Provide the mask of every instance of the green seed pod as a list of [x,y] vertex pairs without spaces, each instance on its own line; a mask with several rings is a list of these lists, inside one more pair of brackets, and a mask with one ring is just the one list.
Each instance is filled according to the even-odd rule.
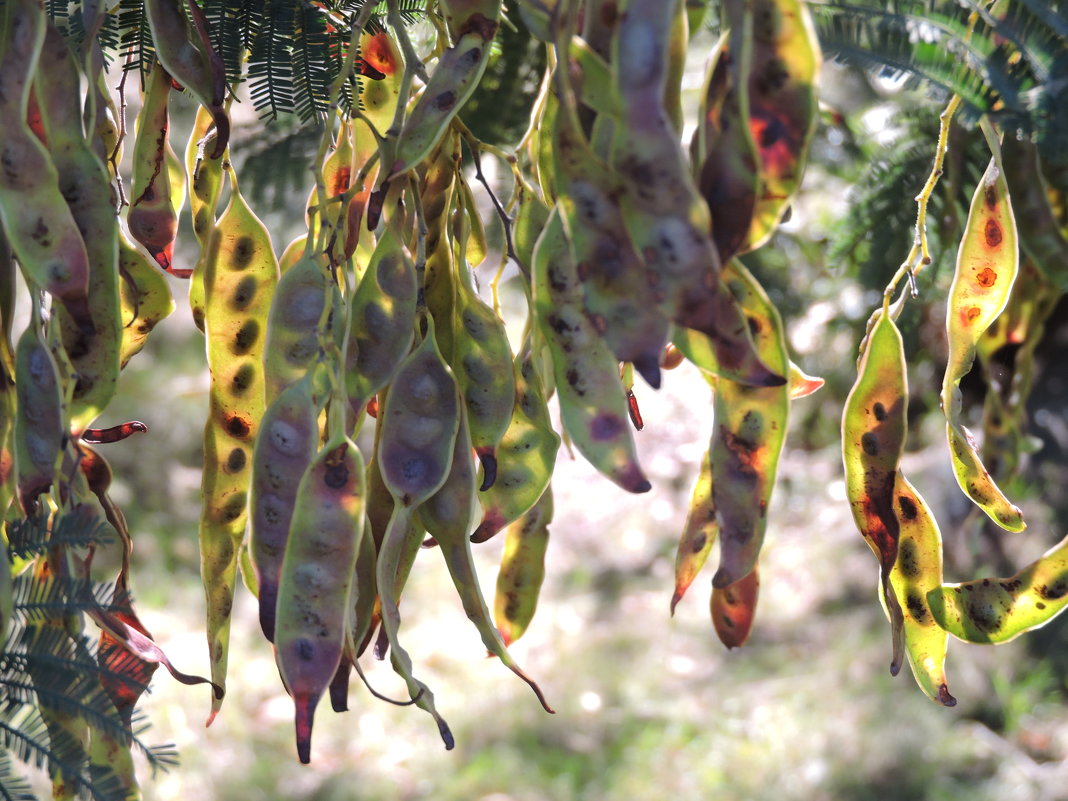
[[945,584],[927,593],[927,601],[938,625],[960,640],[975,643],[1005,643],[1025,632],[1043,626],[1064,610],[1068,602],[1068,538],[1065,538],[1035,561],[1010,578],[983,578],[956,584]]
[[130,241],[120,231],[119,244],[119,287],[121,310],[123,324],[119,352],[120,366],[124,367],[133,356],[141,351],[148,336],[156,325],[174,311],[175,305],[167,280],[157,268],[154,261]]
[[173,250],[178,226],[177,215],[171,197],[171,183],[166,155],[169,139],[169,119],[168,104],[171,87],[170,76],[157,61],[146,87],[142,109],[137,118],[139,127],[135,135],[131,200],[127,221],[131,236],[143,245],[164,270],[172,271]]
[[360,55],[367,67],[382,77],[370,76],[360,78],[360,100],[363,113],[372,124],[379,136],[384,136],[392,124],[398,103],[408,101],[399,97],[405,67],[402,54],[389,30],[382,30],[374,34],[362,33],[360,41]]
[[61,34],[49,24],[44,42],[50,57],[41,59],[35,79],[35,89],[53,161],[59,174],[59,189],[66,201],[85,244],[89,262],[88,302],[93,331],[85,330],[60,307],[56,315],[63,344],[77,377],[73,390],[70,417],[71,430],[76,434],[92,422],[114,396],[119,373],[121,330],[118,283],[119,279],[118,225],[110,199],[111,193],[107,171],[82,135],[80,74]]
[[[788,425],[789,407],[789,386],[765,387],[746,386],[720,377],[716,382],[714,406],[715,422],[711,447],[714,504],[720,525],[720,566],[713,579],[713,586],[723,588],[741,581],[755,566],[767,524],[767,513]],[[758,282],[738,261],[732,261],[723,272],[724,281],[746,316],[759,359],[779,375],[787,375],[789,367],[783,324],[777,311]]]
[[618,202],[625,191],[618,177],[593,154],[582,133],[575,108],[567,103],[557,113],[554,150],[559,196],[558,201],[589,318],[619,361],[630,362],[653,388],[660,385],[659,357],[668,339],[670,321],[654,299],[656,290],[649,271],[630,239]]
[[894,507],[894,491],[906,435],[907,405],[907,384],[903,346],[900,334],[892,319],[882,312],[878,312],[858,364],[858,378],[845,404],[842,421],[842,439],[847,491],[856,525],[879,560],[883,600],[891,621],[893,642],[892,673],[897,674],[903,658],[902,610],[889,578],[898,558],[900,526]]
[[448,132],[435,152],[429,159],[423,179],[421,196],[426,229],[426,264],[422,279],[423,299],[432,317],[444,323],[436,328],[439,348],[448,362],[452,358],[453,340],[453,327],[444,321],[451,321],[457,281],[454,249],[451,239],[449,220],[455,193],[460,159],[460,141],[457,135]]
[[91,333],[93,325],[87,297],[90,267],[85,245],[71,212],[60,191],[58,173],[52,158],[26,122],[30,89],[44,41],[46,20],[36,0],[11,0],[0,7],[0,28],[6,32],[0,43],[0,176],[0,222],[27,281],[49,292],[61,301],[70,317],[79,328]]
[[613,43],[613,64],[617,90],[623,102],[623,118],[616,128],[612,165],[628,190],[621,200],[624,218],[635,245],[655,277],[656,297],[666,317],[678,324],[701,332],[710,338],[716,350],[719,365],[733,381],[752,386],[779,386],[787,380],[760,360],[740,309],[720,279],[720,263],[711,236],[711,216],[691,177],[689,165],[664,106],[667,64],[663,54],[669,51],[674,23],[673,4],[650,0],[631,0]]
[[495,311],[480,298],[473,284],[469,268],[461,268],[453,310],[454,345],[451,363],[465,405],[472,444],[482,464],[484,476],[479,490],[485,491],[492,487],[497,477],[497,447],[509,427],[516,398],[513,359],[504,323]]
[[535,248],[533,264],[534,299],[538,325],[551,351],[563,425],[578,449],[599,471],[629,492],[647,492],[651,487],[637,461],[635,445],[628,420],[627,402],[620,380],[618,363],[584,311],[581,287],[570,256],[561,215],[557,207],[553,212]]
[[544,560],[549,537],[549,528],[553,515],[553,497],[551,487],[547,487],[540,499],[507,529],[496,585],[494,617],[504,643],[508,645],[517,640],[527,629],[536,611],[539,593],[545,574]]
[[424,684],[413,677],[410,657],[397,640],[400,618],[395,591],[403,551],[409,535],[409,522],[413,509],[436,493],[448,477],[460,422],[460,400],[455,381],[437,349],[432,318],[427,318],[428,327],[424,340],[403,362],[393,381],[380,415],[381,430],[377,457],[383,481],[393,497],[395,505],[379,554],[376,577],[382,605],[382,623],[388,637],[394,668],[405,680],[412,698],[437,721],[446,748],[452,749],[454,742],[447,725],[436,711],[432,694]]
[[1003,171],[992,159],[972,198],[968,219],[958,252],[955,274],[949,293],[947,316],[948,358],[941,394],[942,407],[947,419],[947,435],[956,478],[962,490],[995,522],[1008,531],[1021,531],[1026,527],[1021,510],[1012,503],[997,486],[981,461],[970,432],[962,423],[960,381],[972,368],[979,338],[1005,308],[1019,268],[1019,255],[1015,220]]
[[414,263],[392,230],[388,226],[383,232],[369,264],[351,301],[349,312],[349,342],[345,375],[346,387],[353,414],[357,417],[375,394],[389,383],[409,351],[414,336],[418,288]]
[[230,131],[230,121],[223,104],[225,98],[226,84],[225,68],[221,58],[212,49],[205,17],[195,0],[186,0],[191,20],[186,17],[181,0],[145,0],[145,13],[159,60],[173,78],[192,93],[200,104],[211,114],[218,134],[212,155],[215,159],[221,157],[228,143]]
[[275,616],[279,577],[297,494],[297,475],[303,475],[315,456],[319,440],[318,418],[325,401],[324,387],[316,387],[316,379],[323,375],[322,371],[310,371],[303,378],[284,389],[269,405],[261,420],[253,454],[249,496],[250,521],[249,532],[250,557],[258,588],[260,626],[269,642],[274,642]]
[[953,706],[957,702],[949,692],[945,672],[947,633],[935,619],[928,604],[928,594],[940,590],[943,581],[942,558],[942,540],[936,521],[923,499],[899,470],[896,479],[894,507],[899,525],[899,544],[897,560],[890,574],[891,586],[902,604],[904,640],[909,663],[917,683],[931,699],[945,706]]
[[501,9],[501,0],[480,3],[478,10],[466,9],[452,17],[455,40],[454,45],[443,52],[422,94],[406,119],[397,141],[395,158],[386,175],[386,180],[391,180],[413,168],[423,160],[439,142],[453,118],[477,87],[488,62],[489,47],[495,36]]
[[294,700],[296,711],[296,734],[298,753],[302,764],[310,762],[310,740],[315,707],[338,670],[347,633],[346,618],[350,604],[350,589],[364,528],[366,487],[363,460],[356,445],[342,432],[330,438],[301,478],[287,541],[278,592],[276,638],[276,655],[283,681]]
[[479,496],[483,511],[482,519],[471,538],[473,542],[482,542],[527,513],[545,493],[551,478],[561,438],[553,429],[541,380],[534,367],[529,339],[528,344],[516,359],[515,368],[516,395],[511,420],[497,451],[498,459],[497,481]]
[[671,612],[673,616],[676,607],[704,565],[719,534],[719,524],[712,489],[713,478],[709,453],[705,455],[692,495],[689,511],[676,553],[675,568],[675,587],[671,603]]
[[492,620],[479,584],[468,537],[475,512],[475,474],[466,418],[463,414],[457,436],[448,477],[440,489],[417,509],[417,515],[427,532],[437,541],[467,616],[475,625],[487,650],[498,657],[501,662],[530,686],[545,709],[552,713],[538,685],[526,675],[508,652],[499,632]]
[[35,325],[31,324],[19,338],[15,353],[15,372],[17,407],[14,429],[16,480],[19,502],[25,515],[32,515],[37,506],[37,497],[49,490],[54,479],[59,459],[67,439],[64,400],[59,370],[50,350],[38,333]]
[[213,157],[208,146],[213,139],[217,140],[217,133],[212,128],[214,123],[210,114],[202,106],[198,111],[185,152],[185,168],[190,204],[193,231],[200,248],[200,255],[191,277],[189,298],[195,324],[203,332],[204,308],[204,271],[209,255],[208,250],[216,227],[216,211],[222,188],[223,166],[226,160],[225,150],[219,157]]
[[[209,653],[214,683],[224,687],[229,629],[239,552],[246,526],[251,457],[258,424],[264,412],[264,385],[263,368],[265,332],[270,302],[279,277],[269,233],[243,200],[231,171],[231,199],[214,233],[205,267],[205,330],[211,379],[202,486],[203,506],[199,531],[203,582],[207,601]],[[209,723],[222,703],[215,697]]]
[[[280,278],[272,299],[266,331],[266,344],[264,350],[264,372],[266,388],[266,402],[270,403],[281,391],[304,376],[317,359],[326,333],[332,328],[334,312],[324,309],[327,298],[331,298],[331,309],[339,309],[340,297],[332,278],[318,258],[310,256],[300,260]],[[325,330],[320,330],[321,322]]]

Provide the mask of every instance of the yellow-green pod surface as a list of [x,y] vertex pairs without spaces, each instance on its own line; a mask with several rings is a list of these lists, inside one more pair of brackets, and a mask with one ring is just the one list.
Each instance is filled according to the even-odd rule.
[[353,415],[357,417],[375,394],[389,383],[408,353],[414,338],[418,290],[415,264],[392,230],[386,226],[350,303],[349,314],[349,340],[344,378]]
[[35,90],[52,158],[59,175],[59,189],[65,199],[84,242],[89,260],[88,303],[93,326],[91,332],[78,324],[60,306],[56,314],[64,347],[77,375],[70,408],[70,428],[75,436],[91,423],[109,403],[115,392],[120,367],[119,236],[107,171],[82,134],[82,115],[78,68],[68,50],[62,35],[50,24],[44,41],[49,57],[40,60],[35,80]]
[[688,514],[676,553],[675,566],[675,587],[671,602],[671,613],[674,614],[676,607],[706,562],[719,533],[719,525],[712,490],[713,479],[709,454],[705,454],[692,495]]
[[902,606],[905,649],[915,679],[928,697],[946,706],[953,706],[957,702],[949,692],[945,671],[947,634],[935,619],[928,604],[928,594],[942,585],[942,539],[935,519],[923,498],[899,471],[896,477],[894,507],[899,524],[899,539],[898,556],[890,574],[891,585]]
[[448,125],[476,88],[488,63],[489,47],[495,36],[501,9],[500,0],[484,4],[487,15],[479,12],[471,14],[457,26],[457,35],[454,45],[443,52],[425,88],[407,118],[396,142],[396,156],[385,177],[391,179],[413,168],[424,159],[441,139]]
[[[201,566],[207,604],[207,631],[213,680],[218,686],[225,686],[230,621],[239,551],[245,530],[252,449],[264,411],[264,383],[263,366],[265,331],[270,304],[279,276],[269,233],[244,201],[231,172],[231,201],[215,229],[204,268],[205,328],[211,383],[209,393],[209,416],[205,428],[204,472],[202,482],[203,506],[200,525]],[[213,699],[211,721],[221,705],[221,699]]]
[[171,198],[171,183],[166,155],[169,139],[169,121],[168,102],[171,89],[171,78],[158,61],[154,67],[146,85],[142,109],[137,118],[138,128],[135,134],[130,208],[128,213],[127,222],[131,236],[142,245],[164,270],[171,271],[174,245],[177,234],[178,220]]
[[594,467],[625,490],[637,493],[646,492],[652,488],[638,464],[635,444],[628,419],[629,413],[616,359],[584,311],[581,288],[565,235],[561,212],[557,206],[553,212],[535,248],[533,259],[533,291],[537,324],[550,348],[563,425],[577,448]]
[[402,102],[399,95],[405,66],[401,52],[390,32],[383,30],[374,34],[362,33],[360,41],[360,54],[365,64],[382,77],[361,77],[360,88],[360,100],[363,113],[372,124],[378,136],[384,136],[392,124],[398,103]]
[[76,325],[91,332],[93,325],[87,297],[90,267],[85,245],[67,203],[60,192],[58,171],[48,152],[31,130],[27,122],[30,87],[43,46],[47,19],[36,0],[7,0],[0,9],[0,160],[5,168],[0,173],[0,222],[27,281],[47,291],[60,300]]
[[342,432],[328,440],[300,479],[279,584],[276,617],[276,656],[285,686],[293,698],[296,710],[296,741],[301,763],[310,762],[310,739],[315,706],[337,672],[346,639],[346,618],[350,604],[350,589],[364,528],[366,486],[363,459],[356,445]]
[[315,385],[315,371],[310,371],[305,377],[286,388],[269,404],[261,420],[253,454],[249,496],[249,548],[251,564],[258,588],[260,626],[268,641],[274,642],[276,604],[279,578],[297,495],[298,483],[315,456],[319,440],[319,415],[325,398]]
[[533,356],[528,345],[516,358],[515,369],[516,396],[511,420],[498,448],[497,479],[493,486],[481,493],[479,497],[483,512],[482,519],[471,538],[473,542],[484,542],[503,528],[527,513],[545,493],[551,479],[560,440],[551,423],[544,387],[534,367]]
[[24,514],[29,515],[36,509],[38,497],[51,487],[66,437],[66,426],[63,391],[59,370],[50,350],[32,323],[19,338],[15,353],[15,375],[17,404],[14,431],[16,482],[19,500]]
[[160,272],[151,258],[120,233],[119,244],[119,290],[122,319],[121,340],[119,348],[119,363],[124,367],[132,357],[142,350],[148,336],[156,325],[174,311],[175,303],[165,276]]
[[[713,479],[712,491],[720,528],[720,564],[712,584],[721,588],[739,582],[752,571],[757,559],[767,525],[767,514],[789,418],[789,385],[754,388],[720,377],[716,382],[714,406],[715,424],[710,449]],[[723,272],[724,281],[746,316],[759,358],[780,376],[788,374],[789,364],[781,318],[761,286],[738,261],[732,261]]]
[[869,334],[858,364],[858,377],[846,401],[842,421],[842,441],[847,493],[856,525],[879,560],[883,599],[892,624],[893,647],[892,672],[899,670],[903,655],[902,611],[889,577],[897,561],[900,527],[894,503],[899,464],[905,443],[908,399],[905,360],[901,337],[892,319],[882,312],[877,312],[877,318]]
[[439,490],[419,507],[417,514],[426,531],[437,541],[467,616],[479,631],[484,647],[531,687],[546,710],[552,712],[537,684],[525,674],[509,653],[491,617],[479,583],[468,536],[475,511],[475,474],[471,452],[471,446],[466,417],[461,410],[461,421],[455,444],[448,477]]
[[962,423],[959,382],[971,369],[980,337],[1001,313],[1007,302],[1020,265],[1015,221],[1004,175],[992,158],[972,198],[967,224],[959,247],[954,278],[950,289],[947,314],[948,360],[941,393],[942,406],[947,419],[947,434],[955,475],[962,490],[997,524],[1009,531],[1021,531],[1026,527],[1021,511],[1000,490],[981,461],[970,432]]
[[733,0],[726,4],[729,21],[741,20],[743,4],[752,13],[752,53],[747,80],[748,127],[758,152],[759,186],[751,224],[742,249],[753,250],[766,243],[779,224],[800,184],[810,142],[815,130],[818,114],[816,85],[821,58],[820,48],[808,10],[802,0],[757,0],[751,3]]
[[436,327],[438,345],[447,361],[452,359],[453,338],[452,313],[458,280],[449,222],[456,190],[456,180],[461,154],[459,136],[448,132],[439,147],[428,159],[422,182],[421,197],[426,228],[426,260],[422,283],[423,298],[430,313],[440,323]]
[[536,504],[508,527],[496,584],[494,619],[505,645],[510,645],[526,631],[536,611],[538,599],[545,573],[545,558],[549,537],[549,528],[554,512],[552,489],[548,486]]
[[1009,579],[983,578],[957,584],[945,584],[929,592],[927,598],[932,612],[939,625],[957,638],[974,643],[1004,643],[1025,632],[1045,625],[1068,605],[1068,538],[1065,538],[1035,561]]
[[198,110],[185,154],[185,166],[190,204],[193,231],[200,248],[200,256],[191,278],[189,299],[194,321],[203,332],[204,300],[204,266],[216,222],[216,211],[222,188],[223,168],[226,157],[225,152],[216,158],[211,155],[213,142],[218,136],[212,129],[213,121],[211,116],[202,106]]

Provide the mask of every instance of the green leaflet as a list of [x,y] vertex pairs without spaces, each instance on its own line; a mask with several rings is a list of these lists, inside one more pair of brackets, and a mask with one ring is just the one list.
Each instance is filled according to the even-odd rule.
[[893,644],[891,672],[897,674],[903,658],[903,614],[890,577],[898,556],[900,527],[894,505],[894,492],[897,485],[898,469],[905,442],[908,399],[904,352],[901,337],[892,319],[880,310],[869,334],[858,364],[858,377],[846,401],[842,421],[842,441],[847,493],[856,525],[879,560],[883,600],[891,621]]
[[507,529],[496,585],[494,617],[504,643],[508,645],[517,640],[527,629],[536,611],[540,589],[545,575],[545,556],[549,538],[549,528],[554,512],[552,489],[548,486],[536,503]]
[[62,36],[53,26],[48,25],[44,45],[50,56],[40,60],[34,86],[52,158],[59,175],[59,189],[65,199],[84,242],[89,261],[88,302],[92,330],[82,327],[60,306],[56,312],[62,342],[77,376],[70,407],[70,425],[73,433],[78,434],[97,417],[114,396],[119,373],[121,337],[118,280],[118,224],[110,201],[111,193],[107,171],[82,134],[82,109],[78,70]]
[[[270,235],[239,193],[235,175],[231,171],[231,199],[213,234],[204,263],[205,332],[211,378],[202,485],[203,505],[199,531],[203,582],[206,596],[209,652],[214,682],[225,686],[230,621],[239,551],[245,533],[252,448],[264,410],[264,335],[271,301],[279,275]],[[215,698],[209,724],[221,705],[221,699]]]
[[476,487],[469,432],[466,417],[461,410],[461,418],[448,477],[442,486],[418,508],[417,514],[426,531],[437,541],[467,616],[479,631],[483,643],[490,653],[498,657],[502,663],[530,686],[547,712],[552,712],[537,684],[530,679],[510,655],[491,617],[479,584],[468,537],[475,512]]
[[947,434],[955,475],[962,490],[995,522],[1009,531],[1022,531],[1026,526],[1021,512],[999,489],[982,463],[970,432],[962,423],[959,382],[971,369],[980,337],[1005,308],[1018,271],[1018,248],[1015,222],[1003,172],[992,159],[972,198],[967,225],[959,247],[955,275],[950,289],[947,314],[948,361],[942,385],[941,402],[947,421]]
[[959,639],[975,643],[1001,643],[1006,642],[1029,630],[1043,626],[1062,611],[1068,603],[1068,536],[1038,559],[1009,579],[985,578],[954,584],[945,584],[930,591],[926,596],[932,612],[939,625]]
[[[740,581],[753,570],[762,543],[767,522],[766,517],[788,424],[790,393],[789,384],[773,387],[751,387],[720,377],[716,382],[714,405],[715,422],[710,449],[713,500],[720,526],[720,566],[713,579],[714,587],[725,587]],[[762,288],[739,262],[733,260],[724,270],[722,278],[746,316],[759,359],[778,374],[787,375],[789,366],[782,321]]]
[[503,528],[527,513],[545,493],[551,479],[560,440],[551,423],[544,388],[534,365],[529,338],[527,344],[516,358],[515,367],[516,396],[511,420],[498,449],[498,463],[497,482],[478,496],[483,512],[482,519],[472,536],[472,542],[484,542]]
[[898,470],[895,483],[893,503],[899,526],[899,543],[897,559],[890,573],[890,582],[896,596],[902,603],[904,644],[909,663],[917,683],[931,699],[946,706],[953,706],[957,702],[949,692],[945,672],[947,633],[932,615],[928,601],[929,593],[942,585],[942,539],[936,522],[924,499]]
[[710,454],[706,453],[693,491],[688,514],[676,553],[675,566],[675,587],[671,602],[671,614],[675,613],[675,608],[704,565],[719,534],[719,527],[712,490],[712,477]]
[[620,379],[618,363],[584,311],[581,288],[569,251],[560,210],[555,208],[535,248],[533,259],[533,293],[537,322],[550,348],[563,425],[578,449],[599,471],[629,492],[645,492],[652,488],[638,464],[635,445],[628,419],[627,402]]

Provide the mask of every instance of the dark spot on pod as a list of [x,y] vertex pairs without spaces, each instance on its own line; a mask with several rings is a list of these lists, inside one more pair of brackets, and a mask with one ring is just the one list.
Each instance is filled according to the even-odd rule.
[[488,18],[480,12],[476,12],[469,17],[458,30],[458,37],[470,33],[476,33],[485,41],[489,41],[495,36],[499,23],[494,20]]
[[1000,225],[994,218],[988,218],[985,225],[984,232],[985,240],[988,247],[993,248],[1000,246],[1003,238],[1002,230]]
[[877,421],[884,421],[887,417],[887,412],[885,406],[880,402],[876,402],[873,406],[873,413]]
[[239,282],[230,299],[231,308],[236,311],[242,311],[248,308],[256,294],[259,282],[257,278],[253,276],[246,276]]
[[701,532],[694,539],[692,545],[692,553],[698,553],[703,550],[707,542],[707,537],[705,533]]
[[991,210],[996,209],[998,202],[998,197],[996,184],[992,183],[987,185],[984,191],[984,199],[987,207]]
[[192,315],[195,326],[202,332],[204,331],[204,308],[194,308],[192,311]]
[[457,97],[455,91],[449,90],[438,94],[434,100],[434,106],[440,111],[449,111],[455,104]]
[[916,547],[913,541],[907,539],[900,542],[898,558],[898,564],[904,577],[911,579],[917,578],[921,572],[917,559]]
[[401,473],[406,482],[413,483],[422,482],[425,478],[430,470],[431,466],[426,458],[418,456],[412,456],[402,462],[401,469]]
[[1014,593],[1018,591],[1022,584],[1018,579],[1014,579],[1012,580],[1004,581],[1000,582],[1002,589],[1009,593]]
[[938,699],[944,706],[951,707],[956,705],[957,701],[949,692],[946,684],[940,684],[938,691]]
[[613,439],[619,436],[625,427],[623,421],[617,416],[609,412],[602,412],[594,417],[589,424],[590,435],[595,440],[604,441]]
[[870,432],[867,432],[861,436],[861,446],[864,452],[871,456],[877,455],[879,451],[878,440],[874,433]]
[[233,448],[230,452],[227,458],[225,468],[226,472],[232,474],[241,471],[247,463],[247,456],[246,451],[242,448]]
[[992,269],[988,267],[978,273],[976,277],[976,282],[983,288],[989,288],[994,286],[997,280],[997,273]]
[[997,630],[1001,624],[1001,619],[995,612],[991,605],[977,602],[967,604],[966,608],[969,617],[974,626],[981,631],[989,633]]
[[1044,610],[1046,608],[1046,604],[1042,602],[1035,602],[1035,607],[1040,610]]
[[476,453],[479,459],[483,469],[483,480],[479,490],[483,492],[487,491],[495,484],[497,477],[497,459],[492,448],[486,447],[476,448]]
[[1056,600],[1061,598],[1068,594],[1068,582],[1063,576],[1052,585],[1039,587],[1039,592],[1042,597],[1048,600]]
[[578,371],[574,368],[570,368],[565,375],[568,383],[577,394],[581,395],[585,394],[585,390],[581,388],[581,377]]
[[347,466],[342,462],[332,465],[328,465],[325,471],[323,480],[325,485],[330,488],[338,490],[342,488],[347,484],[349,477],[349,471]]
[[38,217],[36,224],[30,235],[33,240],[43,247],[50,247],[51,241],[49,236],[50,230],[42,217]]
[[315,656],[315,646],[307,637],[302,637],[297,639],[294,645],[298,658],[304,661],[312,661]]
[[238,492],[228,498],[223,507],[222,512],[222,518],[227,522],[232,522],[241,517],[245,510],[247,498],[245,492]]
[[923,623],[928,615],[927,609],[922,599],[919,594],[910,592],[906,597],[906,605],[912,617],[919,623]]
[[224,422],[224,430],[232,436],[238,439],[247,439],[251,431],[251,425],[247,419],[237,414],[230,414]]
[[245,394],[251,386],[256,376],[256,369],[254,364],[250,363],[246,363],[239,368],[235,373],[231,381],[231,393],[236,396],[241,396]]
[[911,497],[904,495],[900,495],[898,499],[900,511],[903,518],[910,521],[915,520],[918,515],[918,509],[915,503]]
[[231,352],[235,355],[244,355],[253,347],[258,339],[260,326],[258,321],[251,319],[248,320],[240,327],[235,335],[231,344]]
[[255,243],[251,236],[240,236],[234,244],[233,251],[230,262],[230,268],[234,270],[239,271],[246,269],[250,265],[255,253]]

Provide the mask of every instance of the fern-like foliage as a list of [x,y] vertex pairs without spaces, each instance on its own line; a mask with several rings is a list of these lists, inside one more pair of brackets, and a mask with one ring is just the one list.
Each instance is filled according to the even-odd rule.
[[[811,5],[822,47],[828,55],[916,83],[922,82],[946,95],[959,94],[963,102],[961,120],[969,124],[986,115],[1004,130],[1051,143],[1064,137],[1062,110],[1068,95],[1068,43],[1063,32],[1068,26],[1063,3],[1022,0],[995,5],[994,12],[986,10],[986,4],[969,0],[963,4],[946,0],[864,0],[860,2],[830,2]],[[969,17],[974,11],[979,17],[969,36]]]
[[[177,764],[174,746],[150,746],[141,739],[145,726],[139,714],[120,714],[105,687],[123,686],[139,693],[147,690],[121,660],[101,660],[96,644],[81,632],[84,614],[102,609],[118,614],[130,613],[130,609],[111,599],[125,597],[108,585],[29,568],[14,578],[12,585],[13,612],[4,641],[0,645],[0,799],[28,801],[34,797],[24,777],[26,765],[44,769],[79,798],[109,801],[128,798],[129,782],[108,762],[89,752],[88,737],[140,750],[154,772]],[[77,511],[48,517],[42,514],[8,525],[9,552],[27,560],[72,550],[90,550],[111,539],[110,527],[102,521]],[[11,570],[6,555],[0,569]]]

